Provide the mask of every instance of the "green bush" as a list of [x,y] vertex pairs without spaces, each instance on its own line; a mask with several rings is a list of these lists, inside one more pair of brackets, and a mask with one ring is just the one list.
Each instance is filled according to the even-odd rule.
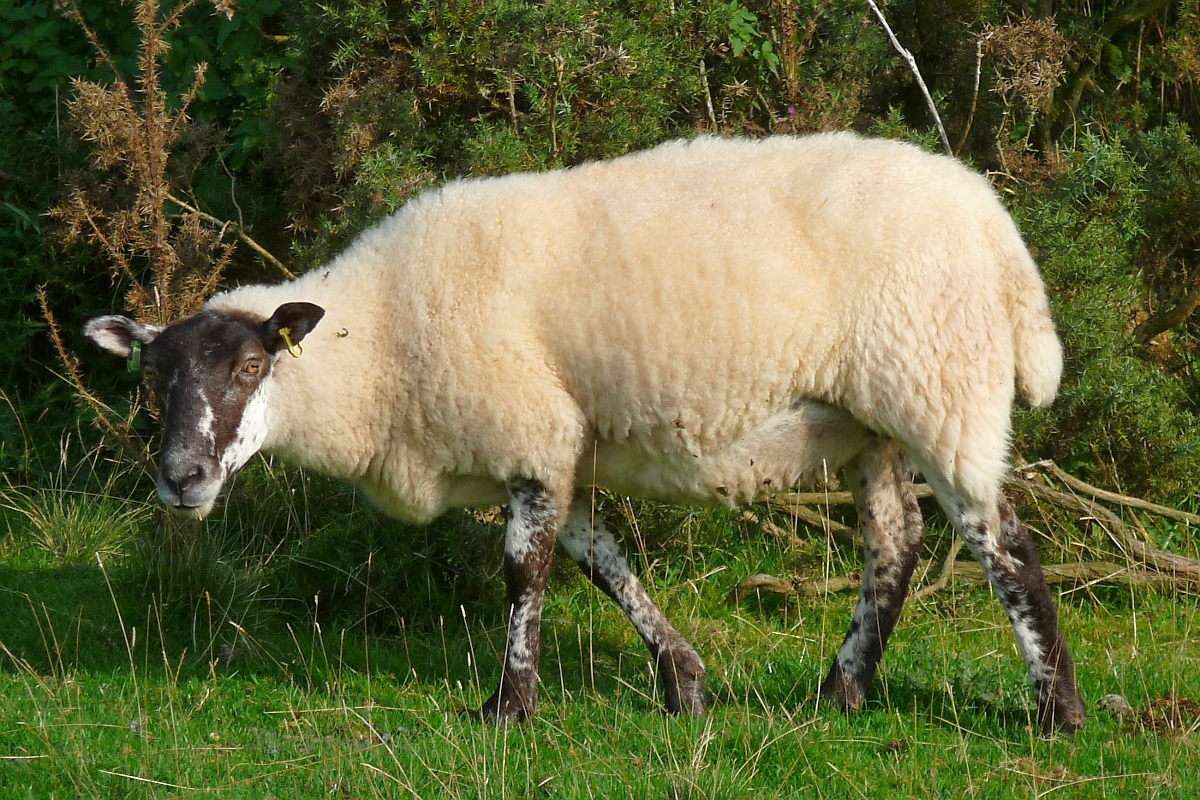
[[1152,238],[1146,226],[1170,199],[1158,191],[1171,162],[1146,159],[1153,149],[1134,151],[1123,138],[1106,140],[1092,134],[1082,138],[1079,150],[1069,155],[1069,166],[1050,193],[1033,186],[1019,193],[1013,209],[1029,243],[1037,251],[1067,355],[1064,383],[1057,403],[1049,410],[1024,416],[1019,446],[1033,454],[1054,456],[1064,468],[1108,486],[1177,501],[1190,497],[1200,478],[1200,429],[1195,414],[1195,401],[1184,381],[1159,369],[1147,351],[1132,338],[1133,314],[1141,306],[1146,290],[1137,258]]

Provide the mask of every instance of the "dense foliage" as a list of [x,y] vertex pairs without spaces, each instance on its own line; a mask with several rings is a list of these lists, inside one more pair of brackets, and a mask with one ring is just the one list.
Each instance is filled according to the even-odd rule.
[[[649,3],[505,0],[427,0],[411,3],[252,0],[184,5],[85,0],[56,9],[46,0],[0,1],[0,192],[0,336],[0,379],[10,404],[0,404],[0,465],[36,472],[80,416],[35,294],[38,285],[96,396],[125,416],[132,386],[73,337],[83,317],[127,303],[137,314],[167,317],[193,306],[161,294],[211,291],[211,281],[161,282],[158,243],[227,281],[277,278],[279,272],[229,231],[245,231],[299,273],[332,256],[354,235],[425,188],[450,178],[566,166],[700,133],[753,136],[845,128],[907,138],[937,148],[931,118],[911,73],[866,5],[815,0],[657,0]],[[1200,300],[1200,7],[1195,0],[1141,0],[1099,3],[896,0],[883,11],[916,58],[959,155],[990,175],[1013,209],[1045,270],[1069,353],[1063,400],[1051,411],[1021,418],[1017,446],[1028,457],[1051,455],[1095,480],[1181,502],[1200,480],[1200,434],[1195,423],[1200,325],[1189,316]],[[141,124],[156,107],[171,126],[159,188],[149,190],[136,171]],[[1138,335],[1165,313],[1174,326],[1152,339]],[[151,57],[146,20],[167,21]],[[82,419],[103,413],[92,403]]]

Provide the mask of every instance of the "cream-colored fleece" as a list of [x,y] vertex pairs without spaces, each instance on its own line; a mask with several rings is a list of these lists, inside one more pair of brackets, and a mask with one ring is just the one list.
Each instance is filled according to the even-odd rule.
[[994,499],[1005,467],[1014,385],[1034,405],[1048,404],[1056,392],[1063,362],[1040,277],[1010,218],[985,180],[956,162],[904,144],[841,133],[754,141],[701,138],[563,171],[454,182],[419,197],[357,240],[330,265],[284,285],[243,287],[214,298],[209,307],[246,310],[267,318],[280,303],[300,300],[320,304],[328,314],[305,341],[303,358],[281,357],[273,367],[268,451],[358,482],[388,510],[412,519],[428,519],[451,505],[503,502],[502,481],[522,475],[558,485],[596,481],[633,493],[731,503],[832,470],[856,453],[870,431],[897,439],[922,470],[931,471],[974,499]]

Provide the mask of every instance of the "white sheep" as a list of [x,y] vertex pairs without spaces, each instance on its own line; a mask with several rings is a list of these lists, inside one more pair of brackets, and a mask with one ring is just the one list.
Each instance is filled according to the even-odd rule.
[[1075,730],[1086,716],[1033,543],[1002,498],[1014,387],[1035,407],[1052,402],[1063,363],[1041,280],[1014,225],[985,180],[954,161],[899,143],[842,133],[752,141],[701,138],[567,170],[456,181],[422,195],[365,234],[330,265],[284,285],[244,287],[215,297],[202,313],[160,331],[117,316],[93,319],[85,330],[100,346],[125,357],[137,340],[157,378],[166,414],[159,492],[166,504],[202,516],[210,511],[225,480],[260,449],[354,482],[392,515],[424,522],[451,508],[509,503],[504,568],[513,612],[501,684],[479,713],[491,721],[523,720],[535,710],[541,609],[555,539],[592,580],[623,607],[657,659],[670,711],[704,712],[704,662],[652,603],[610,535],[574,491],[597,484],[631,495],[732,505],[843,470],[856,497],[866,548],[864,583],[852,625],[820,692],[844,708],[859,707],[902,607],[924,533],[908,462],[924,473],[953,524],[983,565],[1010,616],[1038,694],[1042,730]]

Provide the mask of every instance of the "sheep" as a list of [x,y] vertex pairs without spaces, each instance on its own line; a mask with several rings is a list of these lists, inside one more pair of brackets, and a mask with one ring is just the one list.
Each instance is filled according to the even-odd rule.
[[90,320],[84,332],[101,347],[123,358],[140,342],[166,412],[157,493],[175,510],[203,518],[232,474],[260,449],[354,483],[390,515],[423,523],[452,508],[508,504],[504,568],[511,615],[502,676],[477,716],[498,725],[525,720],[535,712],[543,598],[556,540],[590,580],[624,609],[656,661],[669,712],[705,713],[705,662],[651,600],[614,539],[578,491],[596,484],[629,495],[732,506],[841,471],[854,494],[865,544],[864,581],[848,632],[819,691],[822,698],[848,711],[860,707],[899,615],[925,534],[911,480],[918,469],[988,575],[1009,616],[1036,691],[1042,733],[1078,730],[1087,716],[1034,544],[1001,493],[1015,393],[1037,407],[1054,400],[1063,359],[1040,276],[1011,219],[986,181],[957,162],[905,144],[842,133],[757,140],[699,138],[565,170],[454,181],[421,195],[359,238],[329,266],[284,284],[246,286],[215,296],[199,314],[161,329],[114,315]]

